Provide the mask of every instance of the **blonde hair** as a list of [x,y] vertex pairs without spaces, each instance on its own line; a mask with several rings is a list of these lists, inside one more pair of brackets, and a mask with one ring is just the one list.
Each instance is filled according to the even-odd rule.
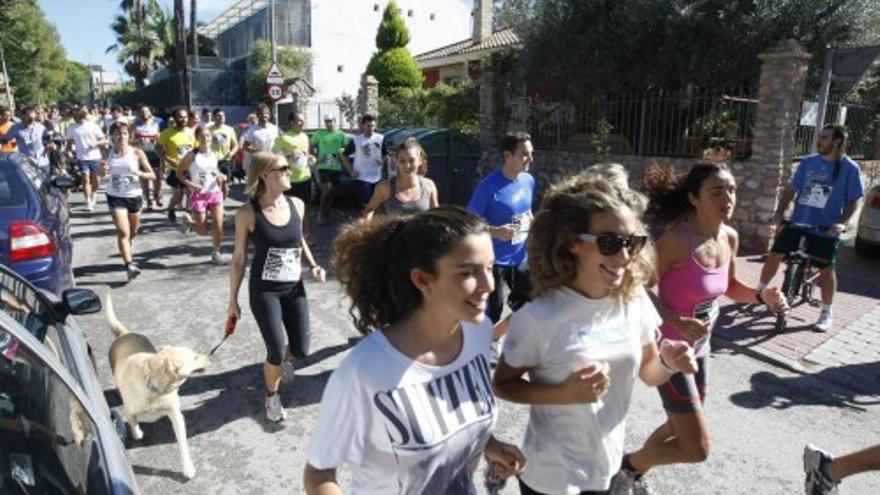
[[[532,297],[539,297],[573,282],[577,275],[578,259],[569,250],[578,235],[589,231],[593,214],[622,212],[626,208],[635,216],[637,232],[645,231],[641,220],[647,200],[638,192],[620,187],[616,180],[608,180],[596,174],[594,169],[551,186],[542,203],[542,211],[536,216],[529,233],[528,252]],[[654,254],[653,247],[649,240],[645,247],[627,263],[622,284],[610,294],[624,300],[631,300],[640,286],[651,283],[654,276]]]
[[263,174],[268,170],[277,165],[279,156],[271,152],[263,151],[252,153],[247,173],[245,192],[252,199],[258,198],[265,190],[265,186],[262,180]]

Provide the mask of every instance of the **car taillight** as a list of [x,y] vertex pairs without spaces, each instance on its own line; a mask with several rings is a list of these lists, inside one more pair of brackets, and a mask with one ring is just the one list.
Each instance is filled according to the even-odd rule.
[[51,256],[55,250],[54,243],[49,235],[43,228],[33,221],[14,221],[9,228],[10,246],[10,262],[19,262],[41,257]]

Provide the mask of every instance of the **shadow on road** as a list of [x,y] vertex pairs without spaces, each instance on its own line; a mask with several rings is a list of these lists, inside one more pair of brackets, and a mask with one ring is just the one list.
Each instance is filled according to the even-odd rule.
[[825,369],[818,373],[781,378],[769,372],[763,371],[753,374],[750,379],[751,390],[736,393],[730,396],[731,402],[741,407],[752,409],[760,409],[770,407],[777,409],[787,409],[791,407],[817,405],[862,410],[869,406],[880,404],[880,362],[857,364]]
[[168,478],[183,483],[189,481],[181,472],[167,469],[160,469],[138,465],[132,465],[133,470],[137,475],[158,476]]

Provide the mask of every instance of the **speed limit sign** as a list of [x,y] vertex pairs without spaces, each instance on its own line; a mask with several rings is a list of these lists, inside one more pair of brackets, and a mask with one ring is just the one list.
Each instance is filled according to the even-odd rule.
[[281,85],[268,85],[268,96],[273,100],[278,100],[282,98],[283,92]]

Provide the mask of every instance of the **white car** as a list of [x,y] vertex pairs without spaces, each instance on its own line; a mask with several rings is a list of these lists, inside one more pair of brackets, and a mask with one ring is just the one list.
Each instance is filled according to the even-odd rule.
[[874,185],[867,193],[859,221],[855,242],[855,249],[858,255],[866,257],[876,253],[880,252],[880,185]]

